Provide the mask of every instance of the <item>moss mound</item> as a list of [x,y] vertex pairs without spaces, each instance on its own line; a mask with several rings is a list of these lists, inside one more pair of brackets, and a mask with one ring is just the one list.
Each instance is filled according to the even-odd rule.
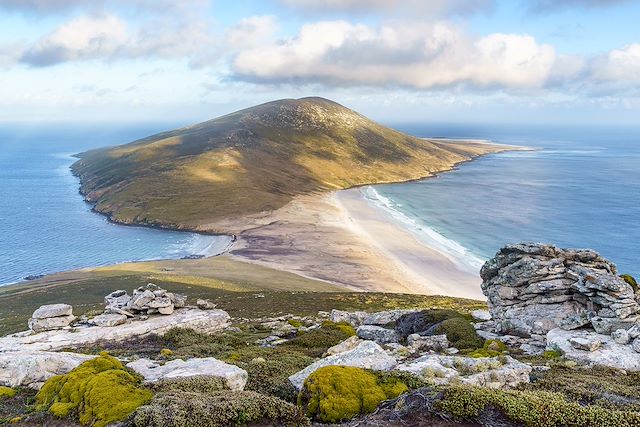
[[472,324],[466,319],[462,317],[454,317],[441,322],[434,328],[433,335],[445,334],[452,346],[462,350],[465,349],[475,349],[483,346],[484,341],[476,332]]
[[37,410],[47,410],[54,415],[61,418],[73,415],[77,415],[82,424],[100,427],[105,426],[113,422],[123,420],[140,406],[151,400],[153,392],[141,386],[141,379],[127,370],[117,359],[102,353],[99,357],[85,362],[67,374],[53,377],[46,382],[36,396]]
[[153,389],[159,392],[180,391],[188,392],[205,393],[218,392],[216,391],[229,390],[223,378],[211,376],[193,376],[191,377],[181,377],[161,380],[153,384]]
[[205,393],[171,391],[157,394],[149,404],[139,408],[132,418],[132,425],[136,427],[217,427],[242,425],[256,423],[273,426],[309,426],[309,421],[298,407],[276,398],[249,391],[228,391]]
[[632,287],[635,293],[638,293],[639,290],[637,282],[633,276],[626,274],[619,276],[627,283]]
[[355,331],[351,325],[331,322],[323,322],[322,327],[303,333],[299,333],[298,336],[281,345],[284,348],[289,348],[295,350],[299,350],[308,356],[313,357],[320,357],[329,348],[343,341],[351,336],[355,335]]
[[451,386],[444,390],[442,398],[434,405],[439,409],[458,418],[469,419],[481,416],[483,412],[490,408],[498,410],[513,422],[529,427],[547,426],[602,427],[625,427],[640,426],[640,413],[629,411],[612,410],[597,406],[583,406],[576,402],[570,402],[562,394],[547,392],[536,392],[493,390],[467,386]]
[[486,340],[482,348],[473,351],[468,354],[468,356],[476,358],[490,357],[494,357],[499,356],[508,351],[508,347],[502,342],[498,340],[493,340],[489,339],[491,340]]
[[10,398],[14,397],[17,393],[17,391],[9,387],[1,386],[0,387],[0,399],[9,398]]
[[370,413],[374,411],[383,400],[394,398],[410,389],[399,377],[390,376],[380,377],[372,372],[355,367],[333,366],[328,366],[319,369],[308,377],[298,398],[298,404],[306,409],[308,415],[318,421],[332,423],[350,419],[358,415]]
[[314,359],[302,355],[292,354],[281,352],[274,352],[267,358],[257,358],[247,363],[238,363],[238,365],[247,371],[249,378],[247,383],[245,389],[276,397],[291,403],[296,403],[297,391],[288,379],[288,377],[303,369],[312,363]]

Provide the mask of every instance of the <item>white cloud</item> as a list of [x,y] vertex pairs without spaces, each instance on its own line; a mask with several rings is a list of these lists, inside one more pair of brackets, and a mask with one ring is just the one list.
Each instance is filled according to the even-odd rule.
[[237,55],[233,63],[233,69],[238,78],[252,81],[276,83],[291,82],[355,85],[403,86],[424,89],[463,85],[484,88],[494,86],[521,88],[542,87],[551,73],[556,54],[551,46],[538,44],[531,36],[510,34],[494,34],[474,40],[454,26],[444,23],[429,26],[389,25],[376,28],[339,21],[327,21],[303,26],[298,35],[293,38],[264,47],[245,50]]
[[273,42],[275,38],[278,27],[277,21],[275,17],[270,14],[265,16],[254,16],[242,19],[239,23],[230,27],[226,32],[226,44],[233,49],[244,49],[266,44]]
[[601,81],[619,81],[640,83],[640,43],[634,43],[626,46],[620,49],[616,49],[611,51],[607,54],[593,60],[591,64],[591,78]]
[[467,14],[490,9],[492,8],[495,2],[494,0],[280,0],[280,3],[289,6],[317,12],[340,11],[367,13],[383,11],[387,13],[407,13],[418,14],[423,17],[439,17],[456,14]]

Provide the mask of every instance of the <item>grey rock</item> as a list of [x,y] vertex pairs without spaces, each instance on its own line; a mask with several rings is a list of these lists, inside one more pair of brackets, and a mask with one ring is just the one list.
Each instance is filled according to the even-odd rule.
[[196,303],[197,307],[203,310],[209,310],[214,309],[216,308],[216,304],[212,302],[207,299],[198,299]]
[[601,347],[602,343],[600,339],[596,336],[578,336],[576,337],[569,338],[569,342],[575,349],[587,351],[591,352],[596,350]]
[[61,329],[67,327],[75,320],[75,316],[71,315],[66,316],[45,318],[33,318],[28,320],[28,326],[32,331],[37,332],[47,331]]
[[301,371],[289,377],[289,381],[293,384],[296,389],[300,390],[302,387],[306,378],[318,369],[325,366],[351,366],[366,369],[385,371],[391,370],[396,366],[397,362],[395,358],[389,355],[376,343],[372,341],[363,341],[358,346],[351,350],[321,359],[315,362]]
[[361,339],[356,336],[351,336],[345,340],[331,347],[325,352],[324,357],[329,356],[349,351],[357,347],[362,341]]
[[[182,308],[186,306],[187,298],[187,296],[183,294],[172,293],[168,293],[165,295],[169,296],[170,299],[173,304],[174,308]],[[215,308],[215,304],[214,307],[212,308]]]
[[340,310],[332,309],[330,316],[330,320],[336,323],[345,322],[350,324],[354,327],[357,327],[363,324],[365,318],[366,318],[370,315],[367,313],[362,311],[350,312]]
[[105,327],[114,327],[123,324],[127,321],[128,317],[122,314],[112,314],[106,313],[108,314],[103,314],[96,316],[88,322],[94,325]]
[[20,350],[0,353],[0,385],[8,387],[27,387],[35,389],[39,389],[47,380],[56,375],[62,375],[67,373],[85,361],[92,359],[97,356],[79,354],[68,352],[55,352]]
[[625,329],[617,329],[611,333],[611,336],[614,341],[619,344],[628,344],[630,341],[630,337],[628,331]]
[[635,352],[640,353],[640,338],[635,338],[632,343],[632,347]]
[[248,379],[248,375],[246,371],[234,365],[231,365],[211,357],[206,358],[194,358],[186,360],[178,359],[170,361],[162,365],[149,359],[141,359],[128,363],[126,366],[144,377],[145,381],[152,383],[160,380],[176,378],[200,376],[212,376],[222,378],[230,390],[237,391],[243,390]]
[[373,313],[366,316],[362,322],[362,324],[367,325],[372,325],[383,326],[394,322],[402,316],[409,313],[416,311],[414,310],[394,310],[390,311],[386,311]]
[[117,290],[112,292],[104,298],[105,303],[107,310],[121,310],[128,306],[131,300],[131,296],[124,290]]
[[482,321],[482,322],[491,320],[491,315],[489,311],[487,310],[472,310],[471,313],[472,318],[478,321]]
[[157,308],[158,313],[164,315],[169,315],[173,314],[174,310],[174,308],[173,304],[168,305],[170,306],[161,307]]
[[383,344],[397,342],[399,341],[399,337],[395,330],[391,329],[387,329],[379,326],[369,325],[363,325],[357,328],[357,336],[362,339],[374,341],[380,344]]
[[449,347],[449,342],[446,335],[438,335],[424,336],[417,334],[412,334],[407,337],[407,342],[408,346],[415,350],[422,351],[443,351]]
[[41,306],[33,312],[31,318],[36,319],[44,319],[58,317],[65,317],[72,316],[72,306],[67,304],[50,304]]

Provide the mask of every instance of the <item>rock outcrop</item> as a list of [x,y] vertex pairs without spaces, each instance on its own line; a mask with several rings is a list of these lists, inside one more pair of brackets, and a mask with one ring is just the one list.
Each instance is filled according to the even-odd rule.
[[131,338],[145,336],[149,334],[162,334],[174,327],[190,328],[203,333],[210,333],[217,332],[228,326],[230,317],[228,313],[222,310],[203,310],[192,308],[184,308],[175,311],[171,316],[152,316],[145,320],[131,320],[124,324],[117,326],[79,326],[72,330],[67,329],[47,331],[36,333],[28,331],[10,335],[0,338],[0,353],[11,351],[52,351],[89,345],[103,341],[123,341]]
[[148,284],[135,289],[132,296],[129,296],[127,292],[123,290],[118,290],[111,293],[105,297],[106,313],[113,313],[123,315],[130,313],[158,314],[169,315],[173,313],[174,309],[186,306],[186,296],[170,292],[163,289],[152,283]]
[[[632,287],[617,275],[616,266],[592,250],[561,249],[551,245],[523,243],[504,247],[482,267],[481,276],[483,280],[482,289],[488,299],[490,310],[499,332],[523,336],[535,334],[544,334],[557,327],[569,330],[592,324],[601,323],[618,326],[628,324],[630,328],[638,319],[637,314],[640,310]],[[598,325],[602,329],[607,327]]]
[[126,366],[144,377],[145,381],[150,382],[155,382],[165,379],[169,379],[198,376],[210,376],[222,378],[229,389],[233,391],[239,391],[243,390],[248,379],[248,373],[244,370],[236,366],[225,363],[212,357],[206,358],[194,358],[186,360],[178,359],[167,362],[163,364],[147,359],[141,359],[128,363]]
[[39,389],[45,381],[56,375],[66,374],[86,360],[92,359],[97,356],[86,355],[67,352],[25,351],[0,353],[0,385],[10,387],[27,387],[35,389]]
[[67,327],[76,319],[72,312],[72,306],[67,304],[51,304],[49,305],[44,305],[35,310],[28,322],[28,326],[32,331],[36,332],[60,329]]

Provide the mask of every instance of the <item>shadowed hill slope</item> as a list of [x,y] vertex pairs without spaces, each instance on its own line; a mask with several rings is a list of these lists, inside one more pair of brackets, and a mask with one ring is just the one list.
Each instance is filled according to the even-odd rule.
[[297,195],[346,188],[363,184],[402,181],[426,177],[479,155],[504,149],[485,144],[459,143],[419,139],[380,125],[355,112],[336,103],[322,98],[305,98],[274,101],[243,110],[195,125],[155,135],[121,146],[84,152],[72,168],[81,181],[81,191],[88,201],[95,203],[95,210],[107,215],[114,221],[182,229],[202,229],[204,224],[212,231],[226,232],[225,228],[211,230],[212,223],[281,208]]

